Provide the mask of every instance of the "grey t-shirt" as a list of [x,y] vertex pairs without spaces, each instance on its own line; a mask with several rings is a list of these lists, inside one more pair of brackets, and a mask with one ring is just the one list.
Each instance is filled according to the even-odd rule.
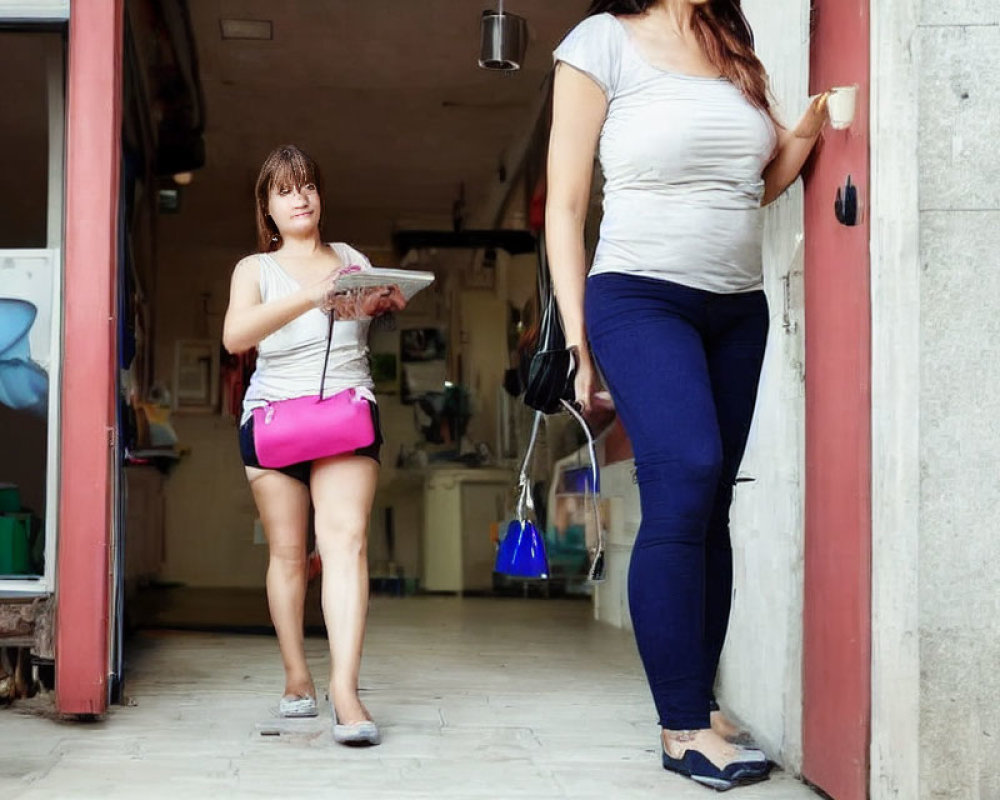
[[590,76],[608,96],[608,112],[600,135],[599,156],[604,178],[604,214],[591,274],[615,272],[665,279],[696,288],[724,294],[761,288],[761,263],[763,170],[772,156],[777,141],[774,126],[767,114],[754,107],[734,85],[725,79],[696,77],[666,71],[647,62],[622,21],[608,13],[587,17],[569,33],[553,54],[556,61],[562,61]]

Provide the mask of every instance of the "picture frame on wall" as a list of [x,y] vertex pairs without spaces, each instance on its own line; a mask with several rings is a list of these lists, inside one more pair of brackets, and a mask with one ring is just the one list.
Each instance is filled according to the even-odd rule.
[[417,398],[429,393],[442,393],[448,378],[447,363],[447,331],[441,327],[416,327],[404,329],[400,332],[401,390],[401,398],[404,403],[414,403]]
[[173,408],[178,411],[201,413],[213,413],[218,409],[220,364],[219,357],[219,345],[215,340],[192,339],[176,340],[173,382]]

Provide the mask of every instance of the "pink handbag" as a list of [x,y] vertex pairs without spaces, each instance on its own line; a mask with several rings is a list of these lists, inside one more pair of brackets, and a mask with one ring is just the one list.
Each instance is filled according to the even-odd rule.
[[372,445],[375,440],[375,426],[369,401],[354,388],[349,388],[324,399],[323,394],[333,328],[334,316],[331,311],[326,356],[324,362],[319,395],[271,402],[253,410],[253,433],[255,450],[260,466],[267,468],[280,468],[293,464],[347,453]]

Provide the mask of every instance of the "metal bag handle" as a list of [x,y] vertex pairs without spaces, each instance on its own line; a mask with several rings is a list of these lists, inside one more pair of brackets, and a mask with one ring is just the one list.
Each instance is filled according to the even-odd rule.
[[[595,442],[589,426],[576,408],[566,400],[561,400],[562,404],[578,422],[583,429],[587,439],[587,447],[591,468],[591,481],[590,498],[598,535],[597,551],[592,559],[588,572],[588,581],[599,582],[605,579],[605,558],[606,536],[601,517],[598,499],[599,489],[599,470]],[[541,421],[545,415],[540,411],[535,411],[531,434],[519,476],[519,494],[516,513],[519,521],[524,522],[528,511],[535,512],[528,474]]]

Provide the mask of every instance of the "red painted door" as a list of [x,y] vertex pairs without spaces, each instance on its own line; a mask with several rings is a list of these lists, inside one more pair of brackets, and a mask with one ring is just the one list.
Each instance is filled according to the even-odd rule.
[[[870,713],[870,542],[871,537],[870,464],[870,309],[868,197],[869,175],[868,91],[869,87],[869,0],[815,0],[811,52],[811,92],[816,93],[833,86],[858,85],[857,115],[849,130],[827,129],[806,180],[806,536],[804,646],[804,776],[837,800],[858,800],[867,796]],[[839,222],[834,210],[838,187],[843,198],[848,175],[858,192],[859,219],[854,227]]]

